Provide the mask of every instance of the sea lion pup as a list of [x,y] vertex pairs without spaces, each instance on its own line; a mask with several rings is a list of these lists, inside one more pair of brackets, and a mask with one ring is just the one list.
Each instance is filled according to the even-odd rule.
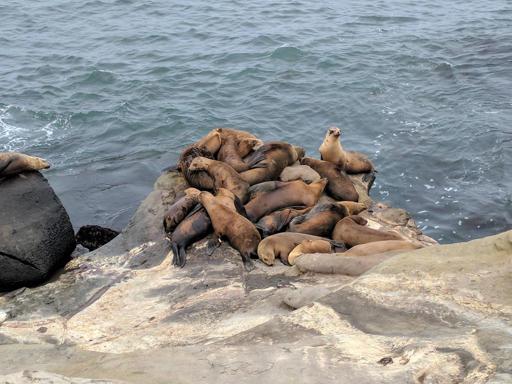
[[264,155],[265,159],[258,163],[258,168],[251,169],[241,173],[241,177],[251,185],[257,184],[266,181],[277,179],[281,173],[287,166],[292,164],[301,159],[305,153],[303,148],[291,145],[285,142],[276,142],[278,141],[265,143],[244,160],[247,162],[252,162],[253,158],[259,156]]
[[326,240],[304,240],[291,251],[288,256],[288,262],[291,266],[295,264],[295,259],[299,256],[303,254],[312,253],[329,253],[333,252],[333,246],[330,241]]
[[306,157],[301,160],[301,163],[309,166],[319,173],[323,178],[327,178],[329,182],[326,189],[329,194],[337,200],[346,201],[352,201],[357,202],[359,198],[358,194],[353,183],[347,175],[341,168],[341,167],[329,162]]
[[419,242],[417,243],[413,243],[409,241],[403,240],[385,240],[383,241],[379,241],[357,245],[345,252],[340,256],[359,256],[363,257],[367,256],[372,255],[390,252],[392,251],[398,253],[403,251],[407,251],[422,248],[422,246]]
[[327,179],[322,179],[318,181],[310,184],[305,184],[302,180],[298,180],[290,182],[284,182],[275,190],[258,194],[255,198],[249,201],[245,206],[248,217],[251,221],[256,222],[262,217],[278,209],[295,206],[301,206],[310,207],[316,204],[324,189],[327,183]]
[[259,162],[265,159],[264,154],[261,154],[252,158],[250,162],[245,162],[239,152],[238,153],[240,147],[243,154],[248,150],[251,151],[255,146],[263,144],[260,139],[247,138],[237,139],[234,135],[229,135],[224,139],[222,139],[222,145],[217,155],[217,160],[224,162],[231,166],[235,171],[240,172],[245,171],[251,168]]
[[290,208],[286,208],[273,212],[263,217],[257,222],[255,226],[260,232],[263,238],[264,238],[284,230],[291,220],[298,216],[302,215],[310,211],[311,208],[298,209]]
[[234,193],[243,203],[247,202],[249,195],[248,191],[249,185],[246,181],[242,179],[238,173],[230,166],[220,161],[210,159],[203,157],[196,157],[190,164],[189,169],[191,172],[200,171],[206,171],[213,179],[215,189],[225,188]]
[[251,256],[257,257],[257,247],[261,239],[260,235],[254,224],[244,217],[233,210],[228,208],[209,192],[201,192],[199,195],[199,201],[206,209],[210,217],[217,241],[224,237],[227,238],[232,247],[240,252],[244,266],[247,271],[254,269],[254,265],[251,260]]
[[314,206],[312,210],[305,214],[294,218],[289,225],[288,232],[299,232],[324,237],[330,237],[334,228],[338,221],[347,216],[349,216],[348,211],[345,207],[334,203],[327,203],[323,204],[318,204]]
[[268,265],[273,265],[276,258],[279,257],[284,264],[288,265],[288,255],[296,246],[307,240],[321,240],[328,241],[336,247],[338,247],[342,250],[345,250],[344,245],[328,239],[312,235],[299,233],[287,232],[275,234],[264,239],[258,244],[258,256],[261,261]]
[[174,255],[173,260],[173,265],[176,266],[183,267],[186,263],[186,255],[185,248],[208,235],[212,230],[211,220],[208,214],[204,208],[201,209],[191,214],[178,224],[172,234],[167,234],[170,241],[172,250]]
[[189,188],[185,191],[185,195],[174,202],[165,214],[163,221],[164,228],[167,233],[173,232],[179,223],[183,221],[190,212],[198,203],[197,197],[191,192],[196,191],[199,193],[199,190],[193,188]]
[[50,164],[44,159],[38,157],[30,156],[25,154],[14,152],[0,152],[0,177],[12,176],[19,173],[31,171],[36,171],[50,168]]
[[88,249],[90,252],[106,244],[112,240],[119,235],[119,232],[111,229],[95,225],[86,225],[81,227],[80,227],[75,237],[77,243]]
[[360,173],[367,173],[373,171],[374,167],[371,161],[366,156],[361,153],[352,151],[344,151],[340,142],[341,129],[334,127],[330,127],[327,132],[323,142],[319,148],[319,151],[321,155],[321,159],[341,166],[344,171],[351,174]]
[[403,237],[396,233],[383,231],[370,228],[365,226],[367,224],[367,220],[359,216],[349,216],[340,220],[336,225],[332,233],[332,238],[337,241],[343,242],[351,247],[356,245],[379,241],[392,240],[403,240]]

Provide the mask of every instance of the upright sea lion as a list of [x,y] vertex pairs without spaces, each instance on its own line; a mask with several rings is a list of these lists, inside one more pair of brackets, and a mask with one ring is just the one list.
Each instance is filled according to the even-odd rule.
[[218,239],[226,237],[233,248],[237,249],[241,254],[244,266],[247,271],[252,270],[254,266],[251,260],[251,256],[257,257],[257,247],[261,239],[259,232],[254,225],[246,218],[234,211],[226,207],[223,203],[219,203],[215,196],[208,192],[201,192],[198,199],[207,211],[210,217],[215,234]]
[[272,265],[278,256],[284,264],[288,264],[288,255],[296,246],[307,240],[322,240],[330,242],[332,245],[337,246],[344,250],[345,249],[343,245],[331,240],[317,236],[299,233],[287,232],[275,234],[264,239],[258,244],[258,256],[266,265]]
[[299,232],[324,237],[330,237],[337,222],[348,215],[348,210],[343,206],[333,203],[326,203],[324,204],[318,204],[314,206],[312,210],[305,214],[295,218],[290,222],[288,230],[290,232]]
[[301,161],[301,163],[309,166],[319,173],[323,178],[327,178],[329,182],[326,189],[329,194],[337,200],[348,201],[358,201],[359,197],[353,183],[343,170],[338,166],[332,163],[307,157],[304,157]]
[[342,255],[349,256],[358,256],[365,257],[371,255],[386,253],[392,251],[398,253],[398,251],[407,251],[422,248],[422,246],[419,242],[417,243],[413,243],[409,241],[401,240],[386,240],[382,241],[378,241],[357,245],[351,248]]
[[290,208],[286,208],[273,212],[263,217],[257,222],[256,227],[260,232],[263,238],[267,237],[274,234],[282,231],[289,224],[291,220],[298,216],[302,215],[310,211],[311,208],[298,209]]
[[341,129],[335,127],[330,127],[327,132],[323,142],[319,148],[321,159],[335,164],[341,166],[344,171],[351,174],[358,173],[365,173],[373,171],[374,169],[372,162],[364,155],[358,152],[348,151],[344,151],[340,142]]
[[184,219],[189,213],[198,203],[197,198],[190,193],[191,190],[199,191],[194,188],[189,188],[189,193],[185,190],[185,195],[174,202],[165,214],[163,222],[164,228],[167,233],[173,232],[177,225],[184,220]]
[[332,233],[332,237],[334,240],[343,242],[352,247],[356,245],[379,241],[392,240],[403,240],[403,237],[396,233],[383,231],[370,228],[365,226],[367,224],[367,220],[359,216],[349,216],[340,220],[336,225]]
[[11,176],[19,173],[31,171],[36,171],[49,168],[50,164],[45,160],[41,158],[27,155],[21,153],[13,152],[0,152],[0,178],[2,177]]
[[180,222],[172,233],[173,234],[168,235],[174,255],[173,260],[173,265],[183,267],[186,262],[186,254],[185,249],[190,245],[206,236],[211,232],[212,228],[210,217],[204,208],[202,208],[194,213],[193,213]]
[[326,240],[304,240],[291,251],[288,256],[288,262],[291,266],[295,264],[295,259],[299,256],[303,254],[310,253],[331,253],[334,248],[330,241]]
[[231,166],[222,162],[202,157],[196,157],[190,164],[189,169],[191,172],[200,171],[205,171],[214,179],[214,189],[225,188],[232,192],[244,203],[248,200],[249,195],[248,192],[249,184],[244,180],[240,176]]
[[247,162],[252,162],[254,157],[264,155],[265,159],[258,163],[258,168],[251,169],[241,173],[242,178],[252,185],[271,180],[277,179],[285,167],[294,163],[304,156],[304,148],[294,146],[284,142],[270,142],[264,144],[260,147],[247,158],[244,160]]
[[327,183],[327,179],[322,179],[309,185],[300,180],[280,184],[280,186],[273,191],[260,193],[245,206],[249,219],[254,222],[274,211],[283,208],[295,206],[301,206],[310,207],[316,204],[324,189]]
[[258,139],[247,138],[237,139],[234,135],[229,135],[224,139],[222,141],[222,145],[217,155],[217,160],[224,162],[230,165],[235,171],[239,172],[246,171],[265,158],[263,153],[253,158],[249,162],[245,162],[239,152],[239,148],[242,148],[242,153],[246,153],[247,149],[251,150],[257,145],[262,145],[261,141]]

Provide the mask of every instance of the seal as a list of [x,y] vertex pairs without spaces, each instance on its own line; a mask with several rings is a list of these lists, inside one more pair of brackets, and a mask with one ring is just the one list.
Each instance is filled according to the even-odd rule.
[[222,144],[222,138],[220,133],[217,129],[213,129],[206,135],[196,142],[192,144],[189,148],[192,147],[204,150],[210,153],[214,156],[219,150]]
[[288,262],[291,266],[295,264],[295,259],[299,256],[303,254],[316,253],[331,253],[333,250],[333,246],[330,241],[326,240],[304,240],[291,251],[288,256]]
[[282,182],[291,181],[301,179],[306,183],[310,183],[318,180],[321,178],[319,174],[310,167],[305,165],[292,165],[285,168],[281,173],[279,177]]
[[403,240],[386,240],[382,241],[378,241],[357,245],[351,248],[342,255],[349,256],[356,256],[365,257],[371,255],[381,254],[391,252],[399,253],[396,251],[407,251],[422,248],[422,245],[418,243],[413,243],[409,241]]
[[172,234],[167,234],[170,241],[172,250],[174,255],[173,260],[173,265],[176,266],[183,267],[186,263],[186,255],[185,248],[208,235],[212,230],[211,220],[208,214],[204,208],[202,208],[191,214],[178,224]]
[[305,214],[294,218],[290,223],[288,231],[291,232],[297,232],[324,237],[330,237],[334,228],[338,221],[347,216],[349,216],[348,211],[344,206],[333,203],[316,204],[312,210]]
[[237,196],[243,203],[247,202],[249,195],[248,191],[249,185],[246,181],[242,179],[238,173],[230,166],[220,161],[210,159],[203,157],[197,157],[190,163],[189,172],[206,171],[210,177],[211,176],[214,182],[214,189],[226,188]]
[[235,171],[240,172],[245,171],[255,166],[259,162],[265,159],[264,154],[257,156],[251,158],[251,161],[245,162],[239,152],[239,148],[242,148],[240,152],[244,153],[248,150],[251,151],[256,146],[262,144],[261,140],[254,138],[246,138],[238,139],[233,135],[229,135],[224,139],[222,139],[222,145],[217,155],[217,160],[224,162],[231,166]]
[[273,212],[263,217],[257,222],[255,226],[260,232],[263,238],[267,237],[274,234],[282,231],[289,224],[291,220],[298,216],[302,215],[310,211],[311,208],[298,209],[290,208],[286,208]]
[[370,228],[365,226],[367,224],[367,220],[359,216],[349,216],[340,220],[336,225],[332,233],[332,238],[337,241],[343,242],[351,247],[356,245],[379,241],[392,240],[403,240],[403,237],[396,233],[383,231]]
[[365,210],[369,209],[368,208],[365,203],[361,203],[349,201],[342,201],[337,203],[339,204],[337,205],[341,205],[345,207],[348,211],[348,215],[357,215]]
[[92,251],[106,244],[112,240],[119,235],[119,232],[111,229],[95,225],[87,225],[80,227],[75,237],[76,242],[86,248],[90,251]]
[[223,143],[229,138],[234,139],[237,147],[237,152],[242,158],[246,156],[257,146],[261,146],[263,142],[255,136],[245,131],[231,128],[215,128],[213,131],[219,134],[221,138],[221,143]]
[[12,176],[23,172],[36,171],[49,168],[50,164],[44,159],[16,152],[0,152],[0,177]]
[[319,148],[319,151],[321,155],[321,159],[338,165],[346,172],[351,174],[372,172],[374,169],[372,162],[364,155],[362,153],[350,151],[344,151],[340,141],[341,130],[336,127],[330,127],[327,131],[323,142]]
[[322,193],[327,183],[327,179],[322,179],[309,185],[300,180],[289,182],[282,182],[278,188],[269,192],[263,192],[259,194],[253,199],[248,202],[245,206],[249,219],[254,222],[258,221],[262,217],[278,209],[295,206],[301,206],[310,207],[315,205]]
[[344,249],[343,245],[328,239],[317,236],[300,233],[284,232],[272,235],[262,240],[258,246],[258,256],[261,261],[268,265],[273,265],[276,258],[279,257],[283,264],[288,265],[288,255],[294,248],[306,240],[319,240],[328,241],[335,246],[339,246],[340,248]]
[[329,181],[326,189],[329,194],[337,200],[346,201],[353,201],[357,202],[359,198],[359,195],[356,190],[353,183],[346,173],[341,168],[341,167],[332,163],[307,157],[305,157],[301,160],[301,164],[308,165]]
[[283,170],[288,166],[303,158],[305,152],[303,148],[294,146],[285,142],[279,142],[277,141],[265,143],[244,160],[247,162],[253,162],[254,157],[264,156],[264,160],[257,163],[258,167],[241,173],[241,177],[251,185],[257,184],[266,181],[277,179]]
[[201,192],[199,195],[199,201],[207,211],[210,217],[217,241],[223,238],[227,238],[232,247],[240,252],[244,266],[247,271],[254,269],[254,265],[251,260],[252,256],[256,257],[258,244],[261,240],[260,234],[254,225],[246,218],[239,214],[235,211],[226,207],[223,203],[219,203],[216,197],[208,192]]
[[164,215],[163,224],[165,232],[172,233],[178,225],[190,212],[198,203],[197,197],[192,194],[193,191],[199,191],[194,188],[190,188],[185,191],[185,195],[175,201]]

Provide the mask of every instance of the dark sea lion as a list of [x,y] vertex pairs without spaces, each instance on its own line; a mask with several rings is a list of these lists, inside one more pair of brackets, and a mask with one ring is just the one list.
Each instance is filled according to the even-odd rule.
[[340,166],[346,172],[351,174],[372,172],[374,169],[372,162],[364,155],[362,153],[350,151],[344,151],[340,142],[341,129],[334,127],[330,127],[327,132],[323,142],[319,148],[321,159]]
[[[167,211],[164,216],[163,222],[164,228],[167,233],[172,233],[179,223],[185,219],[185,218],[190,212],[198,203],[197,198],[186,192],[184,196],[176,200]],[[190,188],[188,190],[198,190],[194,188]]]
[[192,161],[198,157],[203,157],[214,160],[212,153],[203,148],[192,146],[190,146],[183,151],[180,157],[180,159],[176,168],[182,173],[190,186],[203,190],[214,190],[214,180],[206,171],[191,171],[189,168]]
[[249,162],[245,162],[239,152],[238,152],[241,147],[244,154],[247,150],[251,151],[256,146],[262,144],[260,139],[244,138],[238,140],[235,136],[229,135],[224,139],[222,141],[222,145],[217,155],[217,160],[224,162],[231,166],[235,171],[240,172],[248,170],[256,164],[264,159],[264,154],[261,154],[253,158]]
[[290,222],[288,230],[290,232],[299,232],[324,237],[330,237],[335,226],[339,220],[349,215],[347,209],[343,206],[333,203],[316,204],[312,209],[312,210],[305,214],[295,218]]
[[343,254],[349,256],[360,256],[362,257],[390,252],[393,251],[407,251],[422,248],[422,245],[419,243],[413,243],[409,241],[401,240],[386,240],[382,241],[378,241],[357,245],[351,248]]
[[257,184],[266,181],[277,179],[283,170],[283,169],[301,159],[304,155],[304,148],[294,146],[284,142],[269,142],[264,144],[244,160],[247,162],[252,162],[254,157],[264,155],[264,159],[258,163],[258,168],[251,169],[241,173],[241,177],[251,185]]
[[227,208],[223,203],[219,203],[215,196],[208,192],[201,192],[199,196],[199,201],[205,207],[211,220],[215,235],[218,239],[227,238],[232,247],[240,252],[245,269],[249,271],[255,268],[250,258],[257,255],[257,247],[261,239],[260,235],[254,224],[244,217],[231,209]]
[[24,172],[32,171],[36,171],[49,168],[50,164],[45,160],[41,158],[15,152],[0,152],[0,178],[3,177],[10,176]]
[[403,237],[396,233],[383,231],[370,228],[365,226],[367,224],[367,220],[359,216],[349,216],[340,220],[336,225],[332,233],[332,238],[337,241],[343,242],[351,247],[356,245],[379,241],[392,240],[403,240]]
[[326,190],[329,194],[337,200],[346,201],[353,201],[358,202],[359,196],[351,180],[341,168],[341,167],[329,162],[306,157],[301,160],[301,163],[309,166],[319,173],[321,176],[329,181]]
[[172,250],[174,254],[173,261],[173,265],[183,267],[186,263],[186,253],[185,251],[188,246],[200,240],[209,234],[212,230],[211,220],[208,214],[204,208],[201,209],[190,215],[180,222],[173,232],[168,236],[170,241]]
[[258,244],[258,258],[268,265],[273,265],[276,258],[279,258],[284,264],[288,264],[288,255],[296,246],[307,240],[322,240],[331,242],[335,246],[339,246],[344,249],[342,244],[339,244],[329,239],[307,234],[288,232],[284,232],[275,234],[264,239]]
[[326,178],[310,184],[305,184],[302,180],[298,180],[281,184],[278,188],[272,191],[260,193],[253,199],[248,202],[245,206],[249,219],[254,222],[258,221],[262,217],[269,214],[274,211],[283,208],[295,206],[301,206],[310,207],[316,204],[324,189],[327,182]]
[[291,266],[295,264],[295,259],[299,256],[303,254],[316,253],[329,253],[333,252],[334,248],[331,242],[327,240],[304,240],[291,251],[288,256],[288,262]]
[[76,242],[86,248],[90,251],[92,251],[106,244],[112,240],[119,235],[119,232],[111,229],[95,225],[87,225],[80,227],[75,237]]
[[250,185],[244,180],[240,176],[232,167],[227,164],[216,160],[212,160],[204,157],[197,157],[190,163],[189,170],[190,172],[203,171],[207,172],[212,178],[214,182],[214,189],[225,188],[232,192],[244,203],[248,200],[249,196],[248,190]]
[[273,212],[263,217],[257,222],[256,226],[264,238],[284,230],[290,222],[290,221],[296,217],[304,214],[310,211],[311,208],[298,209],[290,208],[285,208],[280,210]]

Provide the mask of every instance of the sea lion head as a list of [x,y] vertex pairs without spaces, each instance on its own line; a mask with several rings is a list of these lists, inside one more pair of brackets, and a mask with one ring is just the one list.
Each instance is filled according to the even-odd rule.
[[210,165],[211,160],[205,157],[200,156],[193,159],[188,168],[191,172],[204,170],[208,169],[209,163]]
[[341,135],[341,131],[338,127],[332,126],[333,127],[329,127],[327,131],[326,138],[328,137],[332,137],[336,139]]
[[303,147],[297,146],[293,146],[297,155],[297,159],[295,160],[301,160],[305,155],[305,149]]
[[46,169],[50,168],[50,165],[48,161],[42,158],[36,157],[33,158],[37,166],[36,165],[36,169]]
[[259,259],[267,265],[271,266],[274,264],[275,258],[274,252],[270,249],[261,248],[258,248],[258,255]]
[[201,192],[199,189],[191,187],[192,188],[188,188],[184,191],[186,195],[192,198],[197,201]]
[[312,163],[314,159],[308,157],[304,157],[300,159],[300,164],[303,165],[311,166]]

